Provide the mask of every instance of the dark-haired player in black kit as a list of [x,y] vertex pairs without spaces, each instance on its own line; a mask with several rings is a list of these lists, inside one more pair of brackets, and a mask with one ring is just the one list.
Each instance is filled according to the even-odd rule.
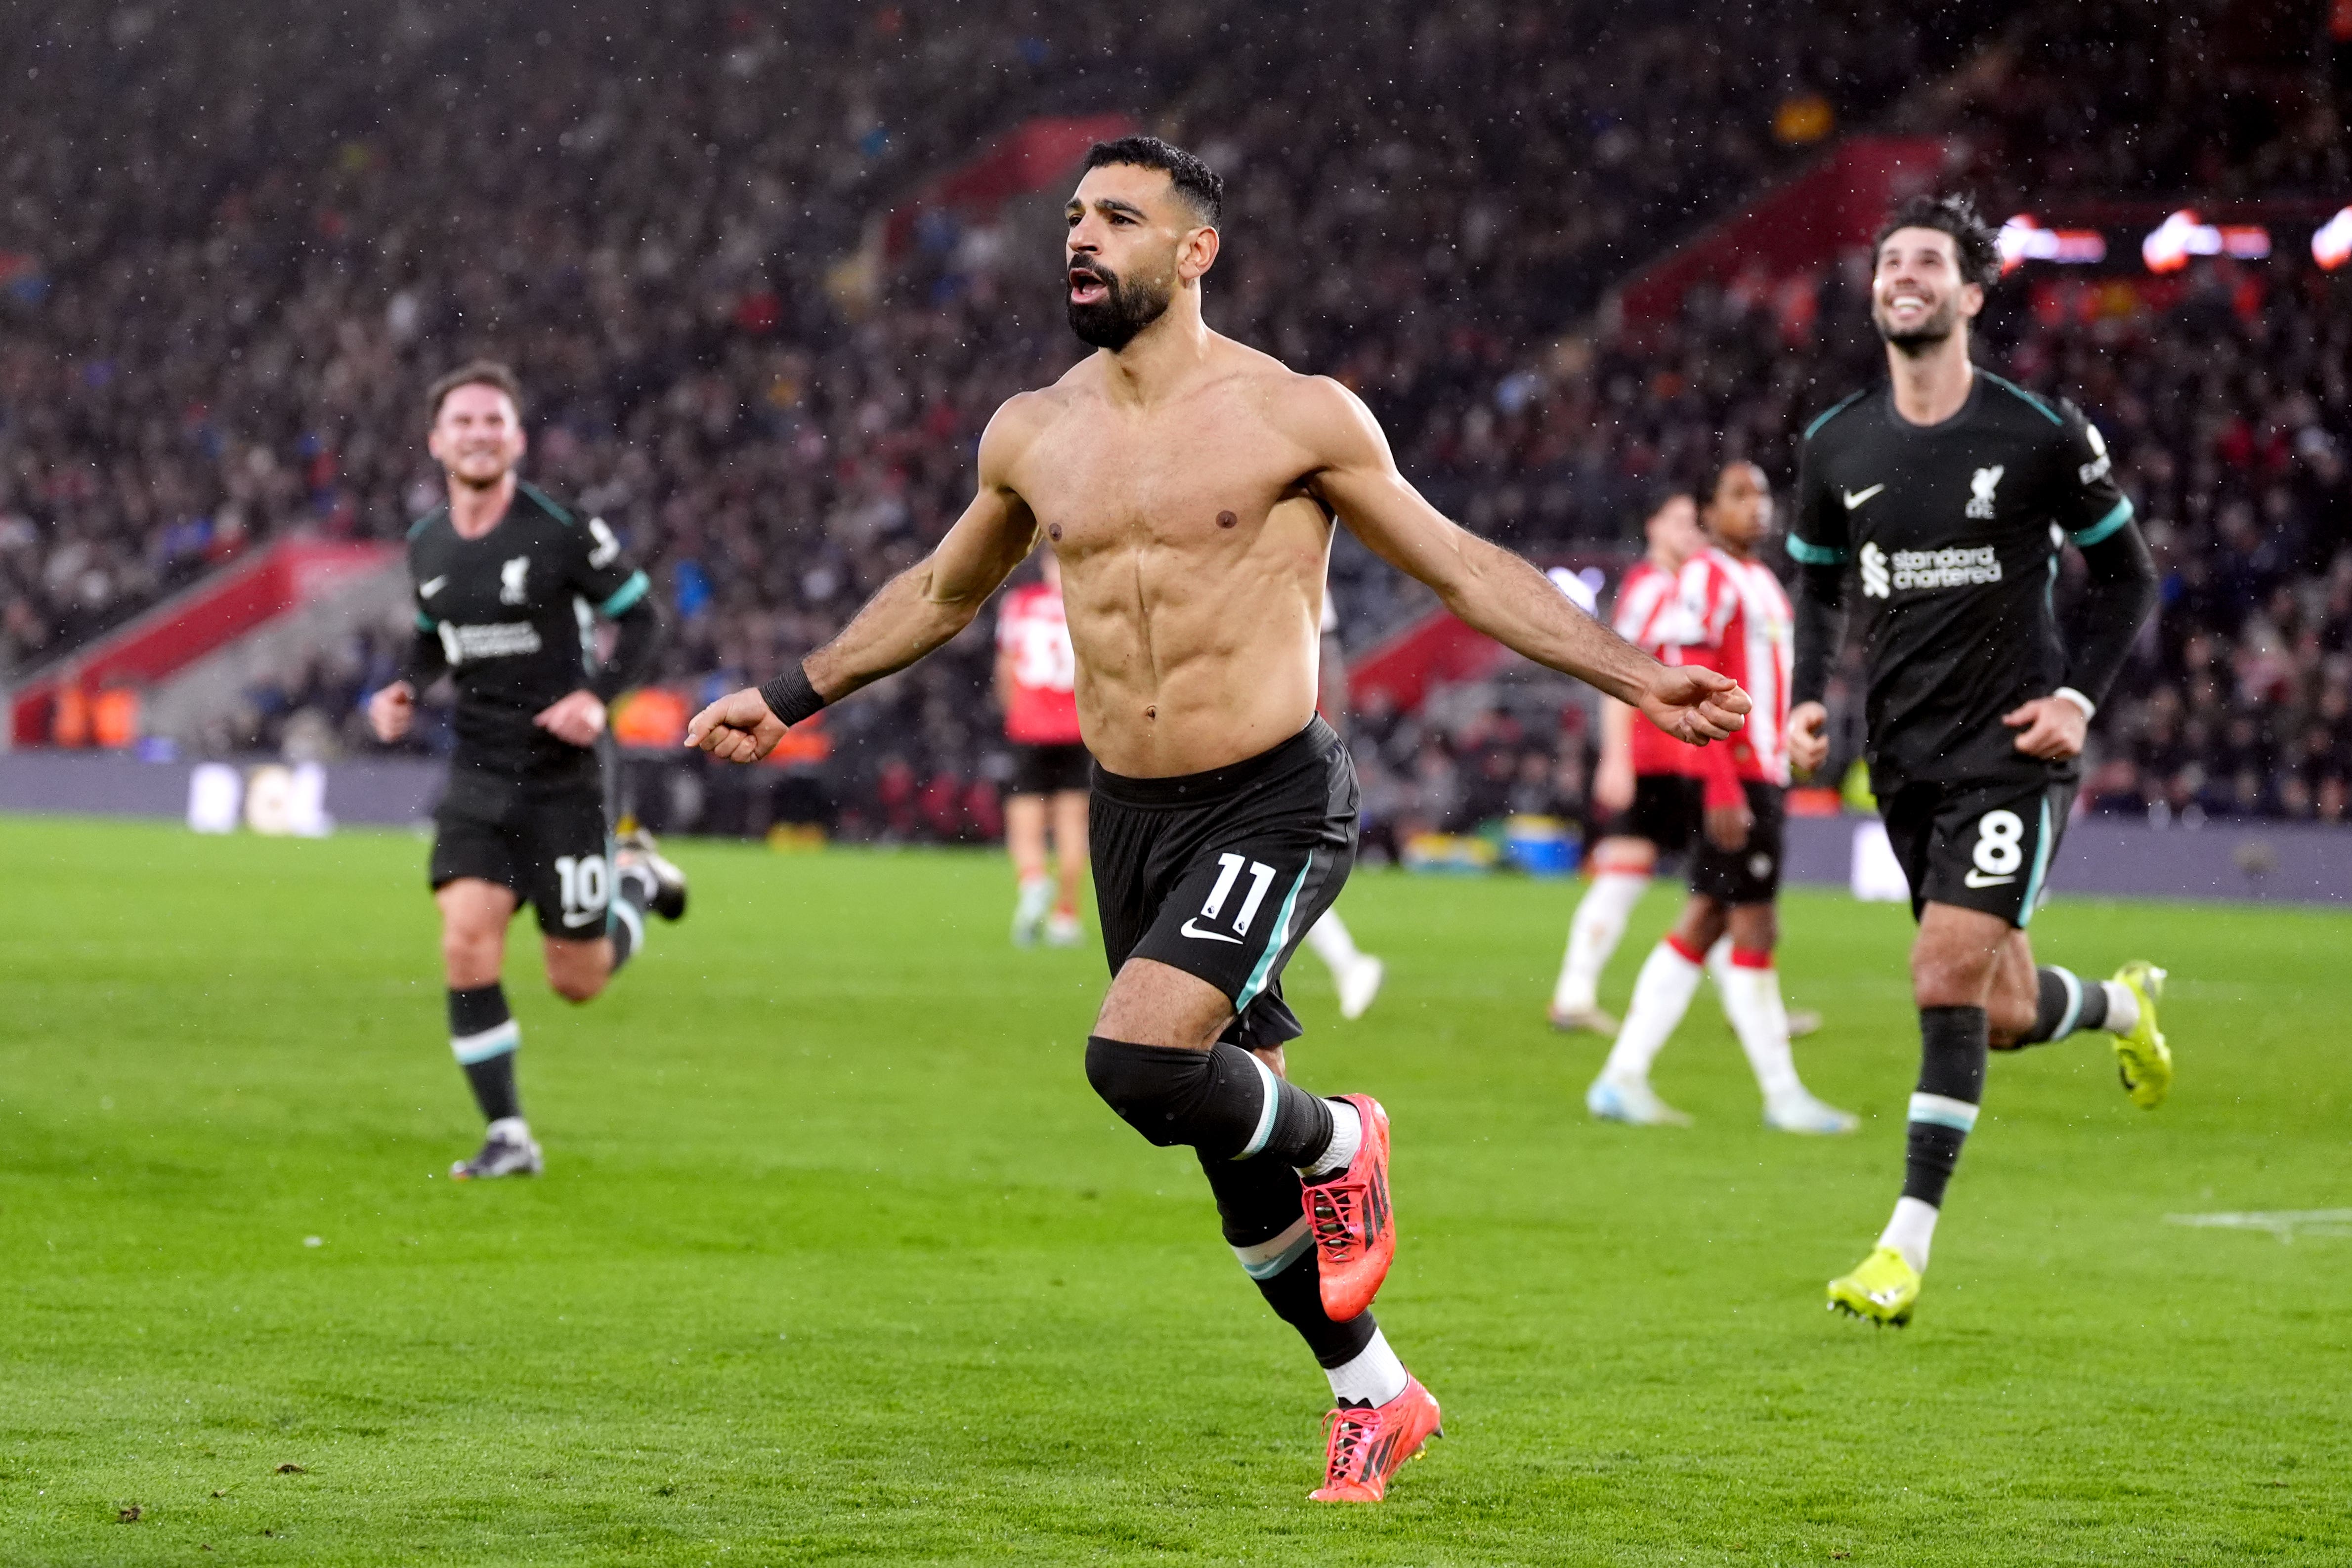
[[[641,833],[616,851],[607,832],[602,757],[606,703],[645,674],[662,632],[648,578],[624,559],[618,541],[600,518],[582,521],[516,476],[524,446],[516,380],[503,366],[480,361],[447,374],[431,389],[429,449],[446,472],[449,501],[413,528],[406,550],[415,592],[417,637],[401,677],[373,695],[368,714],[378,738],[392,742],[408,730],[416,696],[446,672],[457,685],[456,747],[437,821],[429,876],[442,917],[451,1043],[489,1127],[482,1149],[450,1171],[459,1180],[539,1173],[542,1155],[521,1115],[514,1072],[519,1033],[499,983],[506,930],[520,901],[536,906],[550,985],[569,1001],[588,1001],[643,944],[646,910],[673,920],[684,912],[685,881]],[[591,636],[597,615],[615,622],[619,633],[609,663],[595,667]]]
[[[2137,960],[2103,983],[2035,965],[2026,934],[2074,796],[2085,728],[2155,601],[2157,574],[2098,433],[2072,403],[2042,398],[1970,364],[1968,331],[1999,271],[1995,236],[1965,197],[1920,197],[1897,209],[1877,236],[1873,317],[1886,345],[1890,383],[1851,396],[1815,420],[1803,437],[1798,514],[1788,547],[1802,567],[1796,616],[1790,755],[1801,769],[1826,760],[1822,697],[1847,607],[1856,612],[1867,668],[1866,724],[1872,780],[1920,924],[1911,965],[1922,1038],[1922,1069],[1909,1109],[1906,1178],[1892,1220],[1867,1260],[1829,1286],[1830,1306],[1883,1324],[1909,1321],[1946,1185],[1976,1118],[1990,1049],[2014,1049],[2095,1028],[2112,1033],[2125,1087],[2141,1107],[2160,1103],[2171,1082],[2171,1060],[2155,1012],[2164,971]],[[2090,578],[2071,637],[2062,637],[2051,595],[2063,544],[2081,549]]]

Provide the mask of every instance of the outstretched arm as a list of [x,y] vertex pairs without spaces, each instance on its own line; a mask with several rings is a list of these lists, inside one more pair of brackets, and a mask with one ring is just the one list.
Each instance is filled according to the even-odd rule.
[[1574,606],[1526,560],[1459,528],[1433,508],[1398,471],[1384,436],[1366,407],[1337,382],[1318,378],[1304,383],[1311,391],[1286,402],[1282,420],[1316,456],[1313,486],[1364,543],[1391,564],[1433,589],[1449,610],[1471,626],[1538,663],[1576,677],[1644,712],[1664,731],[1696,745],[1726,737],[1742,727],[1749,699],[1728,678],[1704,669],[1663,665]]
[[1031,549],[1037,526],[1025,502],[1009,486],[1004,474],[1026,436],[1016,400],[1000,411],[981,442],[979,493],[929,556],[888,581],[837,636],[764,687],[741,689],[709,706],[690,721],[685,743],[728,761],[751,762],[768,755],[790,727],[835,701],[917,661],[962,631]]

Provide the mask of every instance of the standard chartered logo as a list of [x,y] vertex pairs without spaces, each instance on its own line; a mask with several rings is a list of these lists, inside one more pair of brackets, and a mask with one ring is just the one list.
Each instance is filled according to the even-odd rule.
[[1874,543],[1864,545],[1858,560],[1864,596],[1887,599],[1895,591],[1934,591],[2000,582],[2003,570],[1995,547],[1953,548],[1933,550],[1884,552]]
[[1887,558],[1875,543],[1866,543],[1859,556],[1859,565],[1863,591],[1866,597],[1888,598],[1891,587]]

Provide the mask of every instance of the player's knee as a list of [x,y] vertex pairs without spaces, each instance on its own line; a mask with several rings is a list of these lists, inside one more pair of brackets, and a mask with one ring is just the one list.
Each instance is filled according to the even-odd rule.
[[1167,1146],[1191,1142],[1192,1114],[1212,1092],[1219,1065],[1212,1051],[1132,1044],[1097,1035],[1089,1037],[1085,1064],[1089,1082],[1108,1105],[1154,1145]]
[[444,929],[441,946],[446,968],[454,981],[461,979],[469,984],[486,983],[482,977],[495,977],[502,957],[499,937],[493,931],[464,926],[450,926]]
[[549,977],[550,986],[560,998],[575,1004],[583,1003],[593,999],[604,988],[607,976],[591,969],[568,967],[551,970]]

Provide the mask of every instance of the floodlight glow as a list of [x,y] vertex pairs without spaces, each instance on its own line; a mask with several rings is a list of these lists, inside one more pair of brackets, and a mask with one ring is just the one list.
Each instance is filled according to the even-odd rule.
[[2095,230],[2046,230],[2032,215],[2021,214],[2010,218],[1997,235],[2001,269],[2004,277],[2030,259],[2070,265],[2095,265],[2106,259],[2106,245],[2104,236]]
[[2182,269],[2191,256],[2225,255],[2241,259],[2262,259],[2272,254],[2269,231],[2257,225],[2220,226],[2202,224],[2193,211],[2185,209],[2175,213],[2145,237],[2142,246],[2143,259],[2150,271],[2161,274]]
[[2312,236],[2311,248],[2315,261],[2324,269],[2332,271],[2352,260],[2352,204],[2339,211]]

